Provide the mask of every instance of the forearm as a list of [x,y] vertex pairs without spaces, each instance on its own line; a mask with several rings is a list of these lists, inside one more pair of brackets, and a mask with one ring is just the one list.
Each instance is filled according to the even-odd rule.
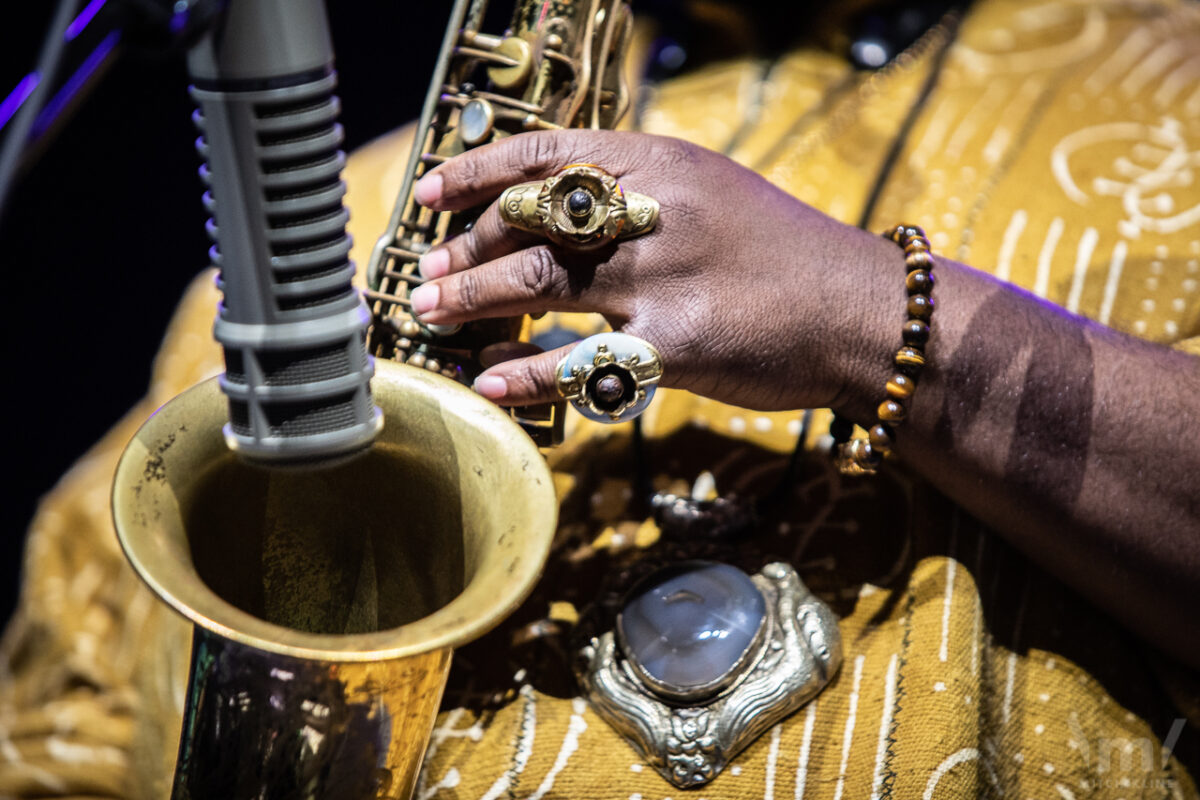
[[[1123,335],[1069,313],[961,264],[939,257],[934,295],[937,304],[925,367],[904,424],[897,429],[896,453],[907,463],[1037,561],[1145,637],[1194,665],[1200,664],[1200,625],[1194,612],[1200,596],[1200,359]],[[859,423],[871,424],[888,376],[890,355],[898,348],[904,302],[898,252],[866,284],[861,308],[896,309],[895,313],[864,315],[858,363],[841,403],[843,412]]]

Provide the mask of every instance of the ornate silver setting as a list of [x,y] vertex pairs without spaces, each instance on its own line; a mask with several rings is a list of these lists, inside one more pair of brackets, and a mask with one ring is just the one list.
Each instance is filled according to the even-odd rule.
[[766,614],[758,635],[727,680],[722,680],[703,697],[648,683],[624,651],[614,631],[605,632],[582,649],[577,676],[596,712],[624,737],[666,780],[683,789],[711,782],[736,755],[769,728],[816,696],[835,674],[842,661],[841,635],[831,609],[805,587],[795,570],[784,562],[773,562],[751,578],[765,600]]

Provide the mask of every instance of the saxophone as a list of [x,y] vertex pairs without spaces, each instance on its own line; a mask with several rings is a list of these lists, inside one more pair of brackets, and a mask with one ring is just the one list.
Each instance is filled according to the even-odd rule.
[[[629,106],[629,92],[622,68],[632,32],[632,14],[625,0],[518,0],[510,27],[502,37],[479,31],[488,0],[457,0],[426,99],[405,176],[387,229],[376,243],[369,264],[366,297],[373,311],[367,346],[374,356],[425,368],[470,385],[481,371],[480,354],[488,345],[520,338],[525,318],[489,319],[456,326],[424,325],[412,315],[408,294],[422,282],[417,259],[431,247],[468,229],[483,209],[435,213],[416,204],[411,191],[424,172],[465,150],[525,131],[615,127]],[[565,403],[513,409],[510,414],[540,447],[561,442]]]
[[[476,213],[434,214],[412,202],[412,186],[425,170],[470,147],[525,130],[613,126],[628,104],[619,64],[631,30],[630,11],[621,0],[519,0],[510,29],[501,37],[480,32],[485,0],[457,0],[447,31],[395,213],[371,260],[369,350],[379,358],[371,390],[386,422],[369,452],[318,468],[262,469],[236,458],[221,433],[230,411],[216,379],[204,382],[167,403],[140,429],[119,459],[111,503],[119,541],[135,571],[161,599],[194,624],[189,678],[171,796],[175,798],[410,799],[448,675],[452,649],[480,637],[518,607],[540,576],[556,527],[557,505],[550,473],[536,446],[553,443],[562,431],[562,407],[505,411],[464,387],[479,373],[482,348],[520,335],[523,319],[489,320],[453,328],[420,325],[409,312],[408,292],[421,282],[416,259],[431,246],[468,228]],[[160,781],[140,787],[140,797],[163,797],[169,788]],[[302,122],[311,107],[293,101],[288,107]]]

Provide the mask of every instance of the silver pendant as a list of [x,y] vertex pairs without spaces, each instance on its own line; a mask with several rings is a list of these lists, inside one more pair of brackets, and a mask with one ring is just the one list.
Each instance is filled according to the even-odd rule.
[[716,777],[731,759],[764,732],[817,695],[836,672],[842,660],[841,639],[836,619],[827,605],[809,591],[791,566],[782,562],[769,563],[753,576],[714,562],[687,562],[654,573],[630,591],[615,630],[601,634],[582,649],[577,675],[594,710],[629,741],[649,764],[678,788],[702,785]]

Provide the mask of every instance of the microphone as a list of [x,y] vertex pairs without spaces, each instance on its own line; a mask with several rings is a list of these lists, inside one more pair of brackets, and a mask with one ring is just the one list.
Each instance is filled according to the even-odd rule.
[[332,46],[322,0],[230,0],[221,20],[189,51],[188,66],[192,95],[199,107],[193,118],[200,132],[197,147],[203,159],[204,203],[210,214],[211,260],[220,271],[217,283],[223,295],[213,333],[224,349],[226,371],[219,382],[229,401],[230,422],[223,430],[229,447],[248,460],[268,464],[310,463],[348,456],[369,447],[384,422],[369,390],[375,364],[364,349],[370,312],[351,282],[354,272],[341,172],[344,162]]

